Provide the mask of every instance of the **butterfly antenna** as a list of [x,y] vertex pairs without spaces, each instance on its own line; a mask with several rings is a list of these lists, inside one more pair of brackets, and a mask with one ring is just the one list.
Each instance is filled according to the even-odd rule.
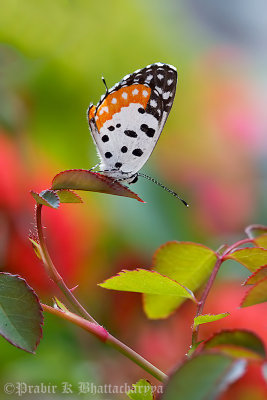
[[104,84],[106,89],[106,94],[108,92],[108,88],[104,77],[102,75],[102,80]]
[[184,200],[176,193],[159,182],[155,179],[149,176],[142,173],[138,173],[138,177],[139,176],[143,177],[151,181],[156,184],[162,188],[166,191],[173,195],[173,196],[177,198],[187,207],[189,207],[189,204]]

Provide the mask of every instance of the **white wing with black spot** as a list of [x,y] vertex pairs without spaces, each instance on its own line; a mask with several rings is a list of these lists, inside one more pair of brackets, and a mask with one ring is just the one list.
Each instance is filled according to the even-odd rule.
[[177,81],[177,72],[174,66],[158,63],[153,64],[124,77],[120,82],[110,89],[97,105],[89,107],[89,123],[93,139],[96,145],[101,162],[101,170],[105,173],[118,179],[126,179],[139,171],[150,156],[158,140],[170,111],[174,100]]

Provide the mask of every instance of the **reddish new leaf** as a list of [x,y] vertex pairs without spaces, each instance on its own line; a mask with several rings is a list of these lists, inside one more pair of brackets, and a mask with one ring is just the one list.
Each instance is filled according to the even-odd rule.
[[86,191],[91,191],[115,195],[133,198],[141,202],[143,202],[138,195],[133,192],[125,186],[111,178],[104,175],[87,170],[79,169],[72,170],[68,170],[61,172],[55,176],[52,182],[52,189],[56,190],[65,189],[81,190]]

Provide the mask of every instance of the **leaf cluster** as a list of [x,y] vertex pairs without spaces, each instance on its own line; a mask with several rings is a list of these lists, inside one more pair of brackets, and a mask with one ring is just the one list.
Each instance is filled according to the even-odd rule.
[[[224,262],[231,259],[245,266],[251,274],[243,285],[250,287],[241,303],[241,307],[246,307],[267,301],[267,226],[252,225],[246,229],[247,238],[229,246],[223,245],[219,250],[215,251],[201,244],[173,241],[163,245],[155,252],[151,269],[139,268],[132,270],[121,270],[118,274],[107,279],[98,285],[107,289],[141,293],[143,297],[144,310],[148,318],[155,319],[167,318],[188,299],[199,305],[192,325],[193,337],[197,335],[199,326],[230,316],[228,311],[215,315],[201,313],[206,298],[218,270]],[[215,398],[231,384],[244,374],[247,363],[254,360],[262,362],[267,358],[262,340],[252,332],[240,329],[220,331],[201,343],[193,340],[191,348],[184,359],[168,377],[162,392],[158,394],[147,380],[142,379],[134,385],[132,390],[128,393],[128,397],[134,400],[173,400],[179,398],[190,400]],[[18,276],[2,272],[0,276],[0,334],[13,345],[28,352],[34,353],[42,335],[43,309],[38,297],[25,280]],[[128,197],[144,202],[138,196],[120,183],[100,174],[84,170],[68,170],[60,173],[54,178],[50,189],[45,190],[40,193],[30,192],[38,205],[56,208],[62,203],[82,203],[81,197],[73,190],[86,190]],[[43,305],[46,310],[61,316],[92,333],[104,342],[111,339],[109,333],[94,321],[89,321],[74,314],[56,298],[55,308]],[[43,262],[46,250],[42,241],[30,239],[36,254]],[[113,338],[113,345],[133,359],[133,352]],[[199,289],[208,281],[207,285],[200,300],[197,299]],[[81,309],[75,297],[71,294],[68,299]],[[144,362],[137,357],[139,365],[148,370]],[[251,247],[242,247],[247,243]],[[87,316],[86,310],[82,309]]]

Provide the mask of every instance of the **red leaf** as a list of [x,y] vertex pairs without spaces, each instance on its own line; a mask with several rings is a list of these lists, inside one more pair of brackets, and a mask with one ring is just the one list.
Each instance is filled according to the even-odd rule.
[[143,199],[140,199],[138,195],[133,192],[125,186],[111,178],[99,173],[92,172],[88,170],[78,169],[69,170],[63,171],[55,176],[52,182],[52,189],[56,190],[63,189],[68,189],[90,191],[98,192],[115,195],[128,197],[133,198],[139,201],[144,203]]

